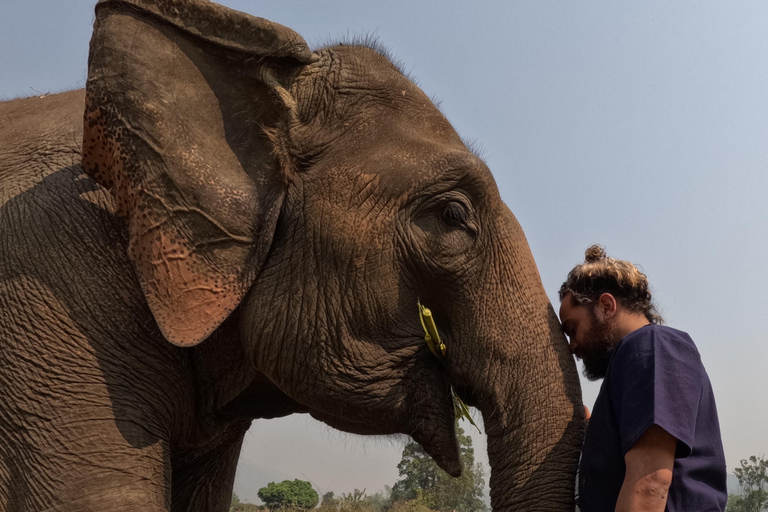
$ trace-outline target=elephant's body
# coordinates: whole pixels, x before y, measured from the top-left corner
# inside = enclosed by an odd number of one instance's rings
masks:
[[[41,510],[54,505],[68,505],[60,509],[83,510],[101,508],[108,489],[110,500],[125,510],[164,510],[171,501],[191,504],[189,510],[219,510],[227,506],[242,438],[252,418],[279,416],[304,409],[264,381],[255,389],[245,390],[258,376],[246,362],[238,333],[226,322],[214,335],[217,342],[191,349],[177,348],[163,339],[147,306],[126,251],[128,241],[125,222],[116,216],[112,195],[85,174],[81,166],[84,90],[38,98],[26,98],[0,104],[0,118],[11,121],[0,126],[0,305],[0,482],[0,510]],[[237,410],[233,397],[249,393],[248,412]],[[234,411],[226,418],[214,414],[227,402]],[[228,395],[211,395],[212,390],[227,390]],[[203,354],[209,346],[216,354]]]
[[[101,0],[97,6],[86,90],[0,103],[0,509],[12,512],[114,510],[226,511],[242,438],[252,420],[303,412],[341,430],[359,434],[409,434],[450,474],[460,474],[452,392],[482,412],[488,438],[492,505],[499,510],[558,512],[573,509],[573,486],[581,439],[583,413],[575,367],[520,226],[500,197],[490,170],[464,143],[423,92],[375,48],[342,45],[311,51],[298,34],[280,25],[195,0]],[[416,305],[419,300],[431,308],[448,350],[434,358],[425,343]]]

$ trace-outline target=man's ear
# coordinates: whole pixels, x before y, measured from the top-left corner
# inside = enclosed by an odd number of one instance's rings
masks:
[[[96,20],[90,49],[86,101],[83,158],[84,171],[112,192],[118,214],[127,220],[130,237],[128,251],[149,306],[165,338],[179,346],[193,346],[208,337],[240,303],[267,256],[283,202],[287,178],[284,162],[278,161],[272,141],[283,128],[296,106],[286,89],[302,67],[316,59],[302,38],[288,28],[207,2],[186,0],[101,0],[96,7]]]
[[[609,293],[604,293],[600,295],[596,304],[596,309],[598,317],[601,321],[605,321],[614,317],[617,311],[618,304],[614,296]]]

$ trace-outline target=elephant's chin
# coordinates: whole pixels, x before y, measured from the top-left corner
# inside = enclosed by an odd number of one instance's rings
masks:
[[[424,448],[440,467],[450,475],[456,477],[460,476],[462,471],[459,455],[459,448],[455,433],[453,417],[452,413],[448,423],[444,418],[431,421],[419,417],[411,431],[405,432],[398,429],[394,430],[383,423],[375,425],[355,422],[343,419],[316,411],[310,411],[310,415],[316,419],[323,422],[332,427],[350,433],[362,435],[388,435],[400,433],[404,433],[409,435]]]
[[[452,428],[447,430],[439,429],[436,433],[426,436],[418,431],[410,434],[425,450],[445,472],[454,477],[460,476],[462,472],[461,462],[459,456],[459,448],[454,429]]]

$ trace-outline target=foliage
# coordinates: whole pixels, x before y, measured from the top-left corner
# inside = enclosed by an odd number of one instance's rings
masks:
[[[333,490],[323,494],[322,499],[320,506],[322,508],[334,509],[337,507],[338,501],[335,497]]]
[[[413,442],[406,445],[398,468],[401,479],[393,486],[391,496],[393,502],[402,501],[410,502],[407,506],[414,507],[423,506],[429,509],[441,512],[468,512],[485,511],[485,506],[481,499],[484,483],[482,465],[474,463],[474,451],[471,438],[465,434],[461,427],[457,427],[462,475],[455,479],[439,468],[432,458],[428,456],[421,446]]]
[[[294,481],[286,480],[277,484],[273,482],[269,483],[266,487],[259,489],[258,494],[259,498],[270,508],[278,508],[282,507],[301,508],[307,509],[315,507],[319,500],[318,494],[312,487],[310,482],[295,479]]]
[[[336,498],[333,492],[328,492],[324,494],[320,508],[322,512],[384,512],[389,510],[390,506],[389,493],[390,489],[385,486],[385,490],[377,493],[371,496],[367,496],[364,490],[355,489],[352,493],[342,493],[341,497]]]
[[[398,501],[394,502],[388,512],[432,512],[428,507],[423,504],[420,500],[416,499],[411,501]]]
[[[349,494],[343,493],[342,494],[337,503],[337,509],[341,512],[362,512],[368,509],[368,505],[365,501],[366,499],[365,490],[361,491],[355,488],[354,492]]]
[[[740,468],[736,468],[734,472],[739,482],[741,489],[741,493],[737,495],[730,494],[725,512],[761,512],[768,509],[768,458],[752,456],[748,460],[742,459]]]
[[[245,502],[245,503],[240,500],[236,493],[232,493],[230,512],[255,512],[261,509],[259,506],[254,504]]]
[[[384,490],[378,492],[371,496],[367,496],[364,501],[371,508],[376,512],[381,512],[388,511],[392,503],[391,497],[391,488],[385,486]]]

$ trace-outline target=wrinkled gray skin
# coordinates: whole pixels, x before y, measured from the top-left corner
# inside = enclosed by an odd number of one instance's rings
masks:
[[[311,52],[299,36],[287,28],[208,3],[102,1],[98,6],[86,90],[0,103],[0,509],[8,511],[73,510],[227,510],[243,435],[252,420],[306,412],[332,426],[357,434],[411,434],[449,473],[459,473],[450,387],[482,412],[488,436],[492,503],[498,511],[570,511],[583,415],[576,371],[519,224],[501,200],[490,171],[464,144],[428,98],[381,54],[366,47],[340,45]],[[440,362],[426,349],[415,305],[419,299],[433,310],[449,352]]]

